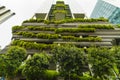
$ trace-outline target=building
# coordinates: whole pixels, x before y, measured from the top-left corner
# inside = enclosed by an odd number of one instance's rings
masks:
[[[71,43],[79,47],[87,47],[94,46],[107,47],[111,47],[114,45],[119,45],[120,43],[120,31],[119,29],[114,27],[114,25],[110,24],[107,19],[103,18],[91,19],[87,19],[85,18],[85,14],[78,12],[80,13],[72,13],[69,5],[64,3],[63,1],[57,1],[56,4],[52,4],[52,5],[48,13],[35,13],[34,17],[31,18],[31,19],[23,21],[22,25],[18,26],[14,26],[12,29],[13,36],[12,37],[12,41],[10,45],[1,51],[1,53],[5,51],[10,46],[20,46],[26,48],[26,49],[28,52],[28,54],[32,54],[36,52],[38,52],[42,50],[45,50],[52,45],[56,44],[60,44]],[[39,44],[39,49],[38,47],[34,47]],[[46,46],[47,47],[42,47],[42,46]],[[24,43],[24,45],[21,44]],[[32,46],[33,44],[34,46]],[[27,47],[28,46],[30,47]]]
[[[91,18],[95,18],[104,17],[109,19],[109,23],[110,22],[114,24],[120,24],[120,4],[119,0],[98,0],[98,2],[97,2],[95,7],[91,15]]]
[[[6,48],[1,51],[1,53],[5,53],[10,46],[17,46],[25,48],[27,50],[27,54],[29,55],[33,55],[35,53],[39,53],[44,51],[48,53],[48,55],[54,46],[55,46],[67,44],[72,44],[80,48],[91,47],[91,46],[102,47],[106,47],[110,48],[115,45],[119,45],[120,43],[120,30],[110,23],[109,24],[108,19],[103,18],[91,19],[87,19],[85,18],[85,14],[77,13],[77,15],[73,13],[72,12],[69,5],[64,3],[63,1],[57,1],[56,4],[52,4],[48,13],[35,13],[34,17],[33,17],[30,19],[23,21],[22,25],[18,26],[14,26],[12,29],[13,37],[12,35],[12,40],[10,44],[11,45],[6,46]],[[82,67],[82,70],[86,71],[90,71],[88,69],[88,64],[86,64],[85,67]],[[48,69],[55,69],[56,67],[53,62],[53,64],[49,66],[51,67]],[[63,78],[62,80],[64,80]]]
[[[4,22],[4,21],[8,19],[12,16],[16,14],[12,12],[11,11],[10,9],[6,9],[6,7],[4,6],[0,6],[0,24]]]

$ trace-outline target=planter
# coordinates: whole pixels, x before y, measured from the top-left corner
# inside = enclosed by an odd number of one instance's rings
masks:
[[[112,47],[112,43],[110,42],[61,42],[57,41],[59,42],[54,42],[56,45],[56,43],[59,44],[73,44],[80,47],[84,47],[87,46],[85,47],[95,46],[99,46],[108,47]]]

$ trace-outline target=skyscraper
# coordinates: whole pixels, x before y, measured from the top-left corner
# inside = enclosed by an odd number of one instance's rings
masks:
[[[72,73],[75,72],[81,76],[86,72],[90,71],[89,68],[89,63],[85,60],[88,60],[88,54],[83,54],[86,53],[87,53],[86,47],[96,46],[97,47],[105,47],[110,48],[114,45],[119,45],[120,43],[120,30],[114,28],[114,25],[110,24],[107,19],[103,18],[91,19],[87,19],[85,18],[85,14],[76,13],[72,12],[71,8],[70,8],[69,4],[67,4],[63,1],[57,1],[56,4],[52,4],[49,11],[48,12],[40,13],[42,12],[37,13],[31,18],[27,20],[23,21],[22,25],[18,26],[14,26],[12,29],[12,33],[13,35],[11,44],[1,51],[0,53],[6,53],[6,52],[10,47],[14,46],[18,46],[23,48],[26,49],[28,55],[32,55],[37,53],[45,52],[49,54],[49,56],[51,56],[55,53],[51,53],[51,50],[55,48],[54,47],[62,46],[63,45],[70,44],[74,45],[79,48],[83,48],[85,50],[81,52],[84,56],[79,55],[84,59],[82,59],[78,61],[79,56],[75,54],[76,58],[74,61],[71,57],[71,61],[74,62],[78,62],[80,69],[77,66],[77,69],[72,69],[76,64],[72,67],[67,63],[67,65],[70,69]],[[50,64],[48,70],[55,70],[57,65],[51,59]],[[35,70],[36,66],[38,71],[40,70],[39,67],[41,65],[36,65],[36,62],[33,66],[32,70],[36,71]],[[20,75],[17,77],[22,79],[26,78],[26,76],[22,76],[21,72]],[[35,77],[29,75],[34,78],[36,77],[43,78],[35,73]],[[68,60],[68,58],[64,58],[62,61],[62,62],[66,62],[65,60],[69,61]],[[57,80],[67,80],[67,78],[59,79]],[[74,53],[71,48],[71,50],[70,52]],[[45,79],[35,79],[38,80],[43,80]],[[39,58],[37,57],[35,60],[37,60]],[[70,56],[66,54],[65,56],[69,56],[68,57]],[[30,75],[31,73],[33,71],[30,71]],[[66,71],[69,75],[70,73]],[[83,49],[79,49],[77,50],[81,50]],[[69,54],[69,50],[67,53]],[[84,60],[85,61],[83,64],[83,61]],[[50,79],[46,79],[46,80],[50,80]],[[72,79],[70,80],[74,80],[76,79]],[[85,58],[82,57],[86,56],[85,57]],[[34,61],[34,60],[32,61],[33,63]],[[27,63],[27,62],[25,63],[26,65]],[[58,64],[60,63],[58,62],[57,62]],[[20,63],[23,64],[25,64],[24,63]],[[53,79],[51,79],[51,80],[55,80]],[[63,51],[65,50],[60,50]],[[79,51],[78,52],[80,55]],[[71,65],[71,62],[69,62],[70,63]],[[106,61],[105,64],[106,66]],[[61,69],[61,64],[60,67]]]
[[[119,0],[98,0],[98,2],[97,2],[95,7],[91,15],[91,18],[95,18],[104,17],[109,19],[109,23],[110,22],[114,24],[119,24],[120,22],[120,4]]]
[[[120,33],[119,30],[114,30],[114,29],[113,25],[109,23],[107,19],[102,18],[94,19],[87,19],[85,18],[85,14],[79,12],[77,13],[72,12],[71,7],[69,4],[65,4],[65,2],[61,1],[57,1],[56,4],[51,4],[51,6],[48,11],[49,12],[37,12],[31,19],[23,21],[22,25],[20,26],[14,26],[12,30],[13,34],[12,38],[13,42],[12,41],[11,45],[23,47],[23,46],[24,45],[15,44],[21,42],[21,43],[24,42],[26,46],[29,46],[29,47],[26,47],[24,46],[28,51],[28,53],[33,53],[38,52],[40,51],[35,49],[39,49],[31,46],[29,45],[45,45],[49,47],[50,46],[54,44],[60,44],[71,43],[76,45],[80,47],[89,47],[93,45],[98,46],[103,46],[112,47],[114,44],[112,43],[114,39],[119,38]],[[119,40],[116,44],[119,45]],[[101,30],[102,28],[102,32]],[[44,51],[44,48],[43,49]]]

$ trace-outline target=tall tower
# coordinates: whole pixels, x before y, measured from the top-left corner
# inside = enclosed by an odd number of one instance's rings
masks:
[[[69,5],[64,3],[63,1],[57,1],[56,4],[52,4],[48,13],[35,13],[34,17],[31,18],[31,19],[23,21],[22,25],[18,26],[14,26],[12,29],[13,36],[12,37],[12,41],[10,45],[11,46],[19,46],[23,47],[27,50],[29,54],[34,54],[32,53],[39,52],[45,50],[49,48],[47,51],[51,50],[52,47],[51,46],[55,44],[61,44],[70,43],[74,44],[79,47],[89,47],[94,45],[95,46],[111,47],[114,45],[119,45],[119,37],[120,33],[119,29],[114,28],[114,26],[108,22],[108,20],[103,18],[93,19],[84,19],[84,15],[78,14],[77,15],[72,13]],[[7,48],[6,48],[2,50],[5,51],[6,51]]]
[[[83,14],[75,14],[71,11],[70,6],[62,1],[57,1],[56,4],[52,4],[48,13],[35,13],[34,17],[33,17],[30,19],[23,21],[22,25],[18,26],[14,26],[12,29],[12,35],[13,33],[12,40],[9,46],[5,46],[7,47],[1,51],[1,53],[5,53],[9,47],[13,46],[17,46],[25,48],[27,50],[27,54],[30,55],[34,55],[32,54],[43,52],[43,51],[51,55],[50,53],[53,48],[54,47],[59,45],[72,44],[79,48],[95,46],[98,47],[105,47],[110,48],[115,45],[120,45],[120,29],[113,25],[108,22],[108,19],[103,18],[99,18],[93,19],[94,18],[89,19],[83,18],[86,16]],[[86,63],[85,67],[80,68],[85,72],[89,71],[88,68],[88,64]],[[53,66],[49,68],[51,69],[55,69],[55,66]]]
[[[95,7],[91,15],[91,18],[95,18],[104,17],[109,19],[109,23],[110,22],[114,24],[120,24],[120,4],[119,0],[98,0],[98,2],[97,2]]]

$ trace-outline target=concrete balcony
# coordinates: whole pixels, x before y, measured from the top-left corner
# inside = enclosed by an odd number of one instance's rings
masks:
[[[62,42],[56,41],[58,42],[53,42],[59,44],[64,44],[69,43],[67,44],[72,44],[82,47],[88,46],[86,47],[95,46],[99,46],[108,47],[112,47],[112,43],[110,42]]]
[[[64,27],[69,26],[67,27],[72,26],[76,26],[77,27],[79,25],[87,25],[85,24],[90,25],[100,24],[103,25],[109,25],[111,23],[105,22],[100,21],[98,22],[77,22],[69,23],[65,23],[57,25],[59,27]],[[31,22],[25,22],[27,23],[22,23],[22,26],[56,26],[56,24],[48,24],[33,22],[35,23]]]

